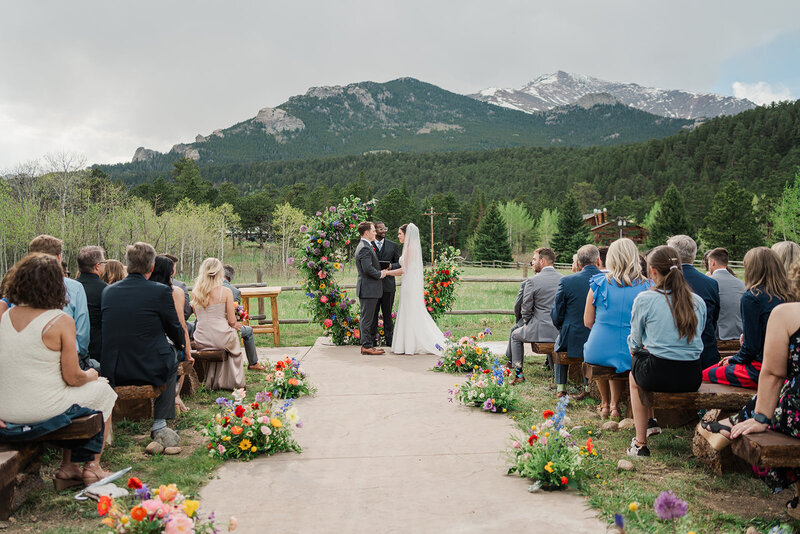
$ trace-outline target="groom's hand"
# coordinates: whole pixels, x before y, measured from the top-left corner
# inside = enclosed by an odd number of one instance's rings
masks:
[[[385,270],[381,270],[381,276],[380,278],[382,279],[387,276],[387,271]]]

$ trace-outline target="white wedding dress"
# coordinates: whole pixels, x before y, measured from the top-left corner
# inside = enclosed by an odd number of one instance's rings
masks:
[[[403,271],[400,289],[400,300],[393,337],[392,352],[398,354],[418,354],[427,353],[441,355],[444,344],[444,336],[428,312],[424,301],[424,276],[421,247],[418,228],[413,224],[409,224],[406,230],[404,247],[400,262]]]

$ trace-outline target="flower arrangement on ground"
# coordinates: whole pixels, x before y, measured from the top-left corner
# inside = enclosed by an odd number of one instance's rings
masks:
[[[132,534],[145,533],[215,533],[220,531],[216,525],[213,512],[204,518],[199,512],[200,501],[188,499],[174,484],[164,485],[152,490],[137,478],[133,477],[128,480],[128,487],[134,490],[133,498],[112,499],[107,496],[101,497],[97,505],[98,514],[103,517],[101,523],[116,532]],[[236,529],[236,520],[232,517],[228,524],[228,531]]]
[[[207,425],[203,432],[208,441],[206,446],[211,456],[226,459],[239,459],[247,461],[259,455],[270,455],[275,453],[292,451],[301,452],[301,447],[293,440],[292,431],[302,425],[292,399],[281,402],[274,398],[270,392],[261,391],[256,394],[254,403],[244,402],[244,390],[236,390],[233,394],[233,400],[222,397],[216,399],[219,411]]]
[[[441,253],[434,268],[425,270],[425,289],[424,294],[426,307],[432,318],[436,321],[454,306],[456,289],[459,282],[460,269],[456,260],[461,251],[450,246]]]
[[[271,392],[274,398],[297,398],[306,395],[313,395],[316,390],[310,383],[306,374],[300,365],[299,361],[292,357],[285,356],[283,359],[276,362],[272,371],[267,373],[265,377],[267,391]]]
[[[455,399],[466,405],[479,406],[485,411],[497,413],[503,413],[515,409],[518,401],[516,389],[510,386],[508,378],[510,371],[499,363],[498,359],[494,358],[491,368],[481,368],[475,369],[471,376],[462,384],[456,386],[450,390],[451,402]]]
[[[492,357],[492,353],[488,348],[478,345],[479,340],[482,340],[493,332],[487,327],[483,332],[471,337],[466,336],[455,340],[450,332],[445,332],[445,345],[443,353],[433,370],[438,372],[457,373],[471,372],[476,369],[484,369],[488,367]]]
[[[297,252],[298,258],[292,260],[299,271],[308,300],[305,305],[311,313],[313,321],[322,324],[325,334],[330,336],[336,345],[356,344],[360,343],[358,308],[352,309],[356,299],[351,299],[335,280],[336,275],[347,257],[347,248],[357,244],[359,237],[357,230],[359,222],[366,220],[372,208],[374,201],[363,203],[359,198],[351,196],[337,206],[331,206],[322,212],[317,212],[315,217],[306,225],[300,226],[300,231],[303,235],[301,248]]]
[[[533,426],[527,439],[514,439],[509,455],[510,467],[507,474],[516,473],[520,476],[534,481],[529,491],[562,489],[568,486],[577,486],[590,471],[591,462],[598,454],[590,437],[583,443],[579,443],[564,427],[569,396],[560,398],[555,412],[551,410],[545,410],[542,414],[543,421]]]

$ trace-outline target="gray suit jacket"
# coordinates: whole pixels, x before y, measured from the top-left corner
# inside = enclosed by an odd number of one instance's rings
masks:
[[[514,307],[515,320],[517,326],[521,326],[525,323],[522,319],[522,304],[524,296],[524,292],[527,281],[527,279],[521,283],[515,302]]]
[[[720,306],[719,317],[717,325],[717,339],[724,340],[738,339],[742,331],[742,323],[740,301],[741,295],[745,292],[745,287],[744,283],[725,269],[718,269],[713,272],[711,277],[718,282],[719,288]]]
[[[563,276],[552,268],[546,268],[526,281],[521,309],[524,325],[517,336],[521,341],[530,342],[555,342],[559,332],[552,322],[551,311],[560,280]]]
[[[381,279],[380,264],[377,256],[371,244],[361,239],[356,249],[355,254],[356,266],[358,274],[356,288],[357,296],[362,299],[369,298],[380,299],[383,294],[383,284]]]

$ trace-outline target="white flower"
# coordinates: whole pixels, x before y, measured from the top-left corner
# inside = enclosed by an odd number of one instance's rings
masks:
[[[271,435],[272,431],[271,430],[268,426],[265,425],[260,427],[260,429],[263,435],[267,436]]]
[[[246,431],[246,435],[247,437],[251,437],[253,436],[253,432],[252,431],[248,431],[247,433]]]
[[[285,412],[285,416],[286,422],[292,425],[296,425],[299,420],[299,415],[295,406]]]
[[[280,379],[284,378],[284,372],[282,371],[277,371],[276,370],[275,375],[276,380],[280,380]]]

